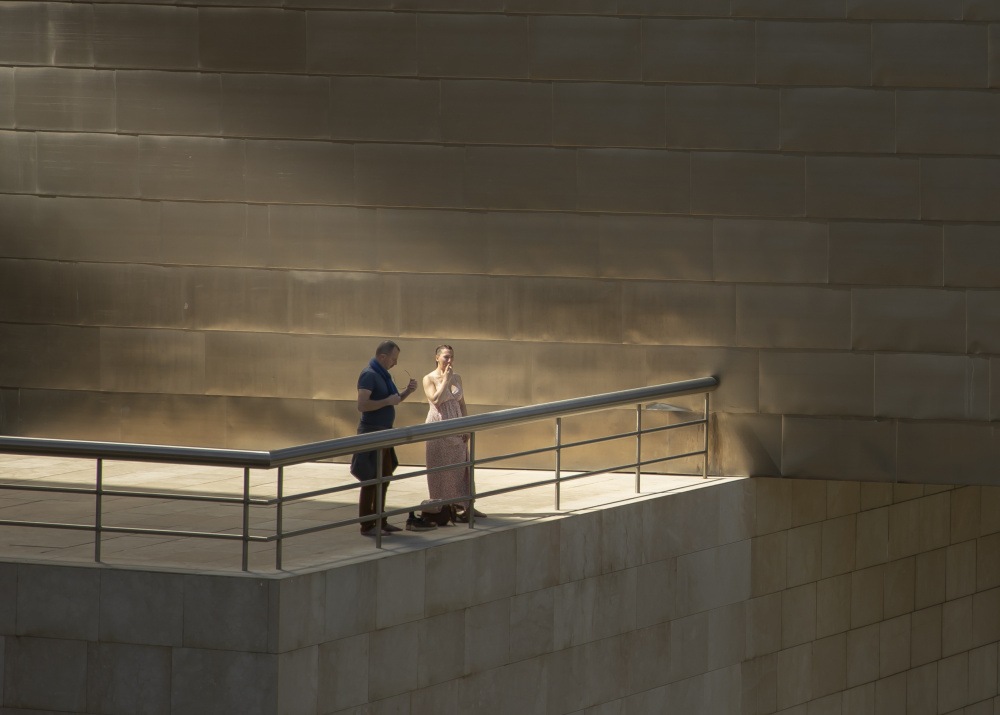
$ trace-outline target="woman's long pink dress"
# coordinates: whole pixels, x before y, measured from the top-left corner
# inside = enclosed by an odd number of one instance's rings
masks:
[[[431,500],[448,499],[470,495],[470,480],[467,466],[434,472],[427,475],[429,495]],[[430,468],[460,463],[468,460],[468,444],[459,435],[426,441],[426,466]],[[430,404],[428,413],[425,423],[430,423],[462,416],[459,401],[462,397],[462,388],[458,385],[452,385],[450,395],[439,405]],[[460,502],[459,505],[467,509],[469,502]]]

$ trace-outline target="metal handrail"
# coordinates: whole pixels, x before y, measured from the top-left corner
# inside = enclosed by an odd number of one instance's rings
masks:
[[[469,500],[470,528],[474,525],[472,504],[478,498],[554,483],[558,511],[561,482],[634,467],[636,492],[640,491],[641,468],[647,465],[703,454],[702,476],[707,476],[709,395],[720,383],[715,376],[515,408],[265,451],[203,448],[178,446],[0,436],[0,453],[88,459],[97,459],[97,476],[95,489],[7,484],[0,484],[0,489],[96,495],[95,525],[3,520],[0,525],[95,531],[95,561],[100,561],[102,532],[170,535],[220,539],[238,539],[243,541],[243,570],[248,570],[248,547],[251,542],[276,542],[276,567],[280,570],[282,539],[373,519],[380,525],[385,517],[410,510],[387,510],[378,502],[375,514],[282,533],[282,510],[285,503],[335,492],[428,474],[439,470],[466,466],[470,469],[471,495],[433,503],[445,504]],[[422,470],[299,494],[284,494],[283,467],[364,452],[380,449],[462,434],[470,434],[470,459],[462,464]],[[193,500],[243,505],[242,534],[230,534],[103,526],[101,504],[103,496]],[[239,498],[103,489],[102,473],[104,460],[235,467],[243,468],[243,493]],[[474,484],[474,466],[519,456],[555,452],[555,478],[477,494]],[[474,449],[476,432],[556,418],[556,441],[554,446],[477,459]],[[567,476],[560,474],[561,453],[564,449],[629,437],[636,437],[636,460],[630,464]],[[637,408],[637,430],[568,443],[561,442],[561,417],[632,405]],[[640,412],[645,401],[693,394],[705,394],[704,416],[694,421],[643,429]],[[641,454],[641,435],[704,423],[703,450],[643,461]],[[276,498],[251,498],[249,469],[269,469],[278,468],[278,492]],[[277,506],[277,530],[271,537],[249,534],[249,507]],[[380,528],[376,528],[376,545],[381,546]]]

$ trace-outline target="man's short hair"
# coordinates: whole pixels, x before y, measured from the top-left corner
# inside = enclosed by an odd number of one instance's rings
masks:
[[[399,346],[392,340],[385,340],[378,345],[375,354],[376,356],[381,355],[390,355],[393,350],[399,350]]]

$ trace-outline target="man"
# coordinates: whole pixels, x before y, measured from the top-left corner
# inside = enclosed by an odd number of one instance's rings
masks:
[[[411,378],[404,392],[399,392],[388,371],[397,364],[400,348],[390,339],[379,344],[374,357],[360,374],[357,386],[358,390],[357,407],[361,415],[358,433],[362,434],[393,428],[396,407],[417,389],[417,381]],[[354,454],[351,464],[351,473],[360,481],[375,479],[377,475],[377,450]],[[377,485],[361,487],[358,516],[363,517],[376,514]],[[393,448],[382,449],[382,477],[390,476],[399,464]],[[435,527],[425,523],[411,512],[407,525],[408,530],[428,530]],[[361,522],[361,535],[375,536],[376,520]],[[383,520],[382,532],[383,536],[401,529]],[[382,504],[384,509],[385,497],[389,482],[382,484]]]

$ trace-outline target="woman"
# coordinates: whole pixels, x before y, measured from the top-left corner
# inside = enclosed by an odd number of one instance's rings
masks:
[[[454,351],[450,345],[439,345],[435,351],[436,369],[423,377],[423,387],[429,402],[429,410],[425,422],[429,423],[467,415],[461,377],[453,371]],[[454,469],[437,471],[428,474],[428,488],[431,501],[469,496],[471,490],[468,467],[459,467]],[[429,469],[468,461],[468,435],[459,435],[426,441],[426,464]],[[467,521],[468,501],[455,504],[466,513],[456,519],[460,521]],[[485,514],[475,511],[476,517],[485,517]]]

